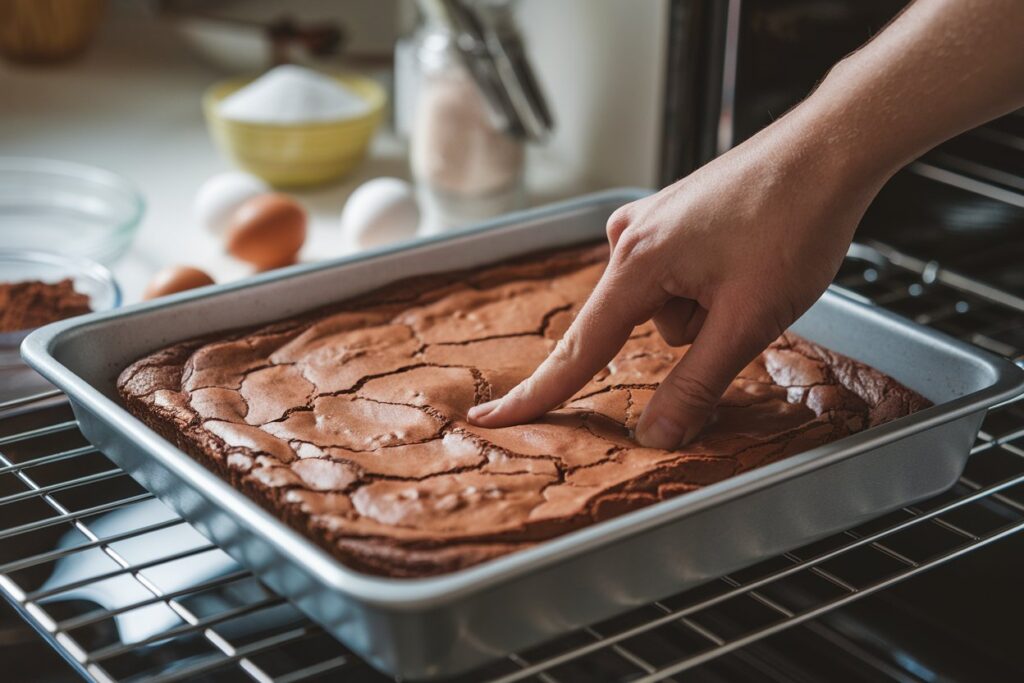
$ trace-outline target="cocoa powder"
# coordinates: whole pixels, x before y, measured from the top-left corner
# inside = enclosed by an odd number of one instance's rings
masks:
[[[0,333],[34,328],[48,323],[91,312],[89,297],[76,291],[70,278],[54,283],[36,281],[12,282],[0,283]]]

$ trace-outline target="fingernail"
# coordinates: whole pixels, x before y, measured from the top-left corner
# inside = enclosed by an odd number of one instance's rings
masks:
[[[493,412],[497,408],[500,403],[500,399],[496,399],[470,408],[467,415],[469,419],[474,422],[485,417]]]
[[[638,424],[637,439],[642,446],[667,450],[672,450],[679,446],[683,439],[684,433],[676,423],[664,417],[657,417],[648,425]]]

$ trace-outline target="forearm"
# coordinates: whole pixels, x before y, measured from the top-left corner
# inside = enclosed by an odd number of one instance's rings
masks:
[[[811,97],[793,112],[796,127],[815,131],[809,137],[843,165],[862,176],[884,178],[944,140],[1024,105],[1024,0],[917,0],[876,38],[838,64]]]
[[[612,258],[598,285],[553,352],[535,373],[502,399],[472,408],[469,420],[492,429],[531,420],[566,401],[615,356],[638,322],[651,319],[668,345],[692,344],[680,362],[667,373],[636,425],[637,438],[645,447],[674,448],[695,437],[733,378],[773,339],[809,308],[834,277],[865,210],[887,178],[910,160],[947,138],[1024,104],[1024,56],[1019,47],[1024,29],[1024,0],[919,0],[877,38],[836,67],[812,95],[771,126],[662,191],[618,209],[607,225]]]

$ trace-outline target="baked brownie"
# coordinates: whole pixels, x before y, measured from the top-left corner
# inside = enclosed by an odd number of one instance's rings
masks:
[[[925,399],[871,368],[787,333],[776,341],[733,382],[708,426],[696,442],[677,452],[638,447],[629,434],[658,383],[686,350],[667,347],[649,323],[638,327],[620,354],[569,402],[534,424],[490,430],[466,423],[468,408],[503,394],[530,373],[552,349],[599,278],[608,256],[604,246],[553,252],[472,271],[405,281],[330,309],[253,330],[183,342],[143,358],[122,372],[117,386],[130,411],[223,478],[355,569],[386,576],[417,577],[453,571],[712,483],[926,407]]]

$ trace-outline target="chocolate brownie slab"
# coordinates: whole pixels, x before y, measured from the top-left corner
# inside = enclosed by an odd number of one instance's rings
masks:
[[[908,414],[928,405],[927,400],[873,369],[788,333],[778,339],[735,378],[699,439],[679,451],[641,448],[630,435],[658,383],[687,350],[666,345],[650,323],[638,327],[617,357],[569,401],[534,424],[489,430],[466,423],[469,407],[501,395],[531,373],[553,347],[602,274],[608,248],[597,246],[551,252],[470,271],[404,281],[333,307],[259,328],[183,342],[140,359],[121,374],[117,388],[132,413],[234,486],[355,569],[384,576],[419,577],[457,570],[732,476]]]

